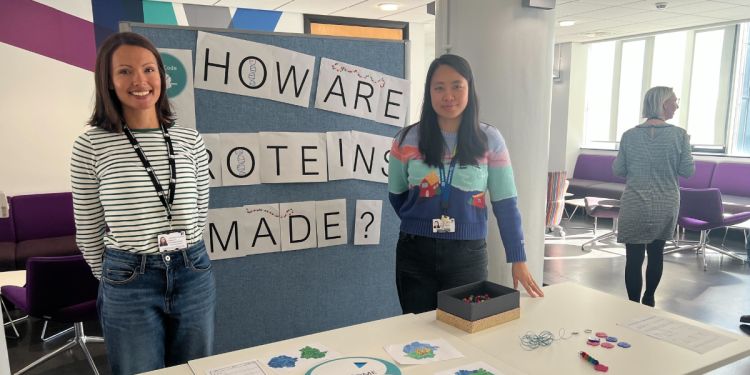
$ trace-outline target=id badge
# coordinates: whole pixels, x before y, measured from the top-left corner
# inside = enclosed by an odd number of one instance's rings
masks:
[[[451,233],[455,232],[455,219],[448,217],[450,216],[442,215],[441,218],[433,219],[432,222],[433,229],[433,233]]]
[[[158,244],[158,248],[160,252],[167,252],[171,251],[180,250],[187,248],[187,242],[186,235],[184,231],[167,232],[158,234],[157,238]]]

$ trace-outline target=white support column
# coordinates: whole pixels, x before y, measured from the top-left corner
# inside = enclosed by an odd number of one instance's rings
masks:
[[[525,7],[522,0],[474,0],[470,1],[438,0],[436,10],[436,56],[446,53],[458,54],[470,62],[475,77],[480,107],[480,120],[499,128],[507,142],[515,175],[519,205],[522,215],[529,268],[540,286],[543,280],[544,229],[550,119],[554,25],[554,11]],[[510,268],[505,262],[504,252],[494,217],[490,216],[488,246],[490,253],[489,279],[512,287]]]

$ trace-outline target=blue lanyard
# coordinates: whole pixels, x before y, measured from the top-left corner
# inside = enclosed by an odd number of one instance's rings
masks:
[[[457,158],[454,156],[451,161],[447,175],[446,174],[444,167],[442,163],[439,166],[440,190],[441,202],[441,207],[444,214],[450,206],[449,200],[452,187],[451,186]]]

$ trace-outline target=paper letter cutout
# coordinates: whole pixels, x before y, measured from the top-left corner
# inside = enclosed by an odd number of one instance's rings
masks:
[[[349,179],[353,178],[352,169],[353,154],[351,149],[352,143],[352,136],[350,131],[342,131],[338,132],[326,132],[328,169],[328,179],[331,181],[336,180]]]
[[[354,245],[374,245],[380,243],[380,230],[381,224],[382,200],[357,200],[355,214],[355,222]]]
[[[282,251],[297,250],[317,247],[315,204],[314,200],[302,202],[281,203],[279,208],[281,215],[280,226],[281,224],[282,247]]]
[[[387,172],[388,168],[387,154],[389,153],[393,139],[389,137],[360,132],[352,131],[352,144],[351,148],[352,156],[352,172],[355,179],[386,183],[388,182]]]
[[[247,235],[243,236],[249,255],[281,251],[281,238],[282,234],[280,229],[279,204],[261,204],[259,205],[250,205],[244,206],[245,214],[241,219],[244,228],[248,230]]]
[[[409,97],[410,93],[410,89],[409,81],[390,76],[386,77],[386,84],[380,96],[376,121],[387,124],[402,127],[406,124]]]
[[[260,139],[261,179],[262,183],[322,182],[327,182],[327,169],[326,138],[325,133],[279,132],[260,132]]]
[[[273,100],[305,107],[309,105],[315,62],[315,57],[279,47],[198,31],[196,53],[195,87],[210,90]]]
[[[261,173],[259,169],[261,165],[259,158],[259,138],[258,133],[221,133],[221,146],[222,180],[223,186],[247,185],[259,184]]]
[[[405,123],[409,96],[409,81],[358,66],[326,58],[320,58],[318,85],[316,91],[315,107],[321,109],[343,114],[367,119],[395,126],[403,127]]]
[[[317,247],[325,247],[346,244],[347,242],[346,199],[337,199],[336,200],[320,201],[315,201],[316,209],[317,235],[318,242]]]
[[[241,206],[236,208],[210,209],[208,212],[207,225],[204,231],[204,240],[209,256],[211,260],[239,257],[246,255],[246,252],[242,250],[242,233],[240,229],[240,222],[244,210]]]

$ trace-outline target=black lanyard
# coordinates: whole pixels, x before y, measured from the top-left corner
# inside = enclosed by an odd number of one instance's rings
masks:
[[[172,217],[171,212],[171,206],[174,200],[176,184],[176,177],[175,156],[170,136],[166,127],[162,125],[159,125],[167,147],[170,171],[170,178],[168,187],[169,191],[169,197],[167,201],[166,195],[157,177],[155,172],[142,149],[139,143],[125,123],[122,130],[128,139],[143,165],[150,178],[159,198],[167,213],[167,219],[171,222]]]

